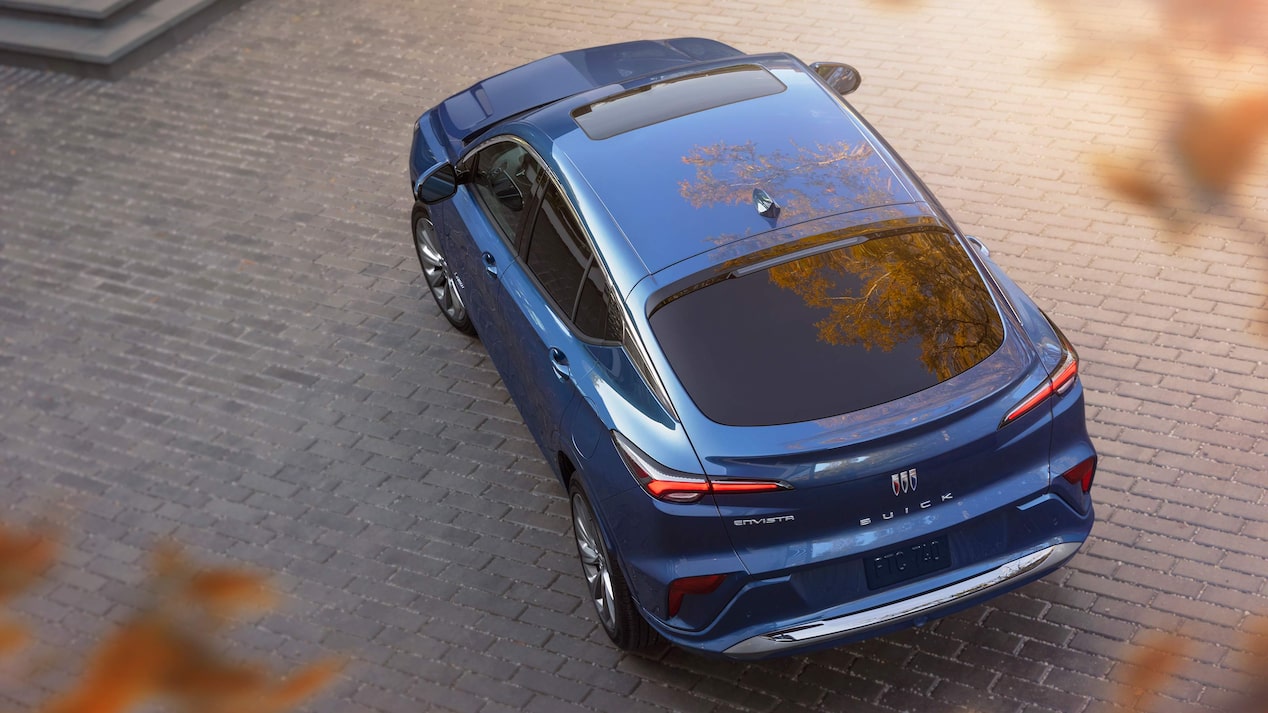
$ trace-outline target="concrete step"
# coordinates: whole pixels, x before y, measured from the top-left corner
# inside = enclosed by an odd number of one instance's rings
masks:
[[[103,23],[113,15],[126,10],[130,6],[150,4],[136,0],[0,0],[0,14],[7,12],[11,14],[19,13],[44,15],[62,18],[86,20]]]
[[[242,3],[245,0],[0,0],[0,63],[57,70],[97,78],[116,79],[176,44]]]

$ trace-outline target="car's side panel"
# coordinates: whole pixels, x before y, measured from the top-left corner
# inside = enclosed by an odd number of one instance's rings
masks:
[[[1067,482],[1061,475],[1083,461],[1096,455],[1086,427],[1083,387],[1080,382],[1076,382],[1071,391],[1054,402],[1052,406],[1053,427],[1051,452],[1052,490],[1064,498],[1078,512],[1091,517],[1093,507],[1090,493],[1083,491],[1080,485]]]
[[[499,370],[529,429],[553,468],[558,469],[558,461],[552,456],[559,451],[559,428],[564,412],[577,393],[571,375],[574,360],[585,363],[577,357],[584,348],[572,335],[567,325],[543,302],[540,294],[519,263],[513,263],[502,268],[498,281],[497,295],[500,309],[505,316],[505,335],[508,346],[499,365]]]
[[[689,598],[676,618],[667,615],[667,584],[677,578],[723,571],[739,572],[743,570],[711,499],[688,505],[658,502],[641,489],[616,451],[609,431],[615,430],[647,446],[658,458],[698,469],[699,465],[682,428],[661,410],[655,398],[620,346],[587,345],[585,374],[574,359],[575,382],[581,395],[569,410],[564,431],[569,435],[561,445],[577,467],[576,477],[583,479],[612,551],[616,553],[633,596],[654,622],[670,621],[659,625],[695,630],[708,624],[719,612],[722,605],[738,588],[739,581],[720,590],[721,600]]]
[[[446,249],[452,249],[455,272],[465,284],[473,319],[490,355],[535,439],[553,466],[557,467],[553,454],[557,452],[562,414],[576,394],[575,387],[556,371],[550,349],[558,349],[566,361],[569,353],[577,353],[580,347],[566,325],[547,305],[508,244],[499,234],[467,188],[461,187],[451,203],[455,214]]]
[[[501,362],[505,349],[506,324],[499,298],[496,266],[513,264],[514,258],[511,249],[497,233],[465,185],[460,187],[453,198],[432,207],[433,214],[439,217],[437,221],[442,247],[454,278],[467,304],[470,317],[495,364]],[[494,271],[486,269],[488,262],[493,263]]]

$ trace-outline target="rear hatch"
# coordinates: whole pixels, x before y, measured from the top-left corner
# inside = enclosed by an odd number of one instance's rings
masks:
[[[786,254],[743,266],[679,292],[655,308],[648,320],[668,360],[697,410],[681,409],[687,431],[710,477],[779,479],[793,488],[765,493],[719,494],[715,498],[737,552],[752,574],[770,574],[820,563],[824,581],[798,574],[812,588],[830,587],[837,602],[843,590],[884,588],[919,575],[981,559],[1007,546],[1006,533],[989,534],[1002,506],[1025,500],[1048,485],[1048,425],[1039,415],[998,429],[1002,416],[1045,377],[1035,352],[1004,310],[958,239],[940,228],[892,231]],[[864,574],[862,553],[887,554],[925,559],[916,569]],[[964,522],[974,532],[953,533]]]

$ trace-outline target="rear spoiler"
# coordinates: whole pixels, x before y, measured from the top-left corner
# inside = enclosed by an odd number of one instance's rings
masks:
[[[437,109],[438,118],[451,143],[460,147],[494,124],[516,115],[598,87],[625,82],[642,75],[673,70],[689,64],[744,55],[739,50],[716,41],[700,38],[677,38],[664,40],[643,40],[570,51],[550,56],[488,78],[445,100]]]

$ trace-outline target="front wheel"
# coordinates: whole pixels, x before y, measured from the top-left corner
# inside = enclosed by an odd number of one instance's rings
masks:
[[[466,334],[475,335],[475,330],[470,320],[466,305],[459,292],[440,247],[435,228],[426,210],[422,208],[416,208],[413,217],[413,241],[416,252],[428,289],[442,313],[453,327]]]
[[[594,608],[602,626],[615,645],[624,650],[636,650],[648,647],[658,640],[658,636],[637,610],[615,557],[608,551],[589,500],[575,479],[570,488],[570,497],[574,534],[587,590],[587,596]]]

